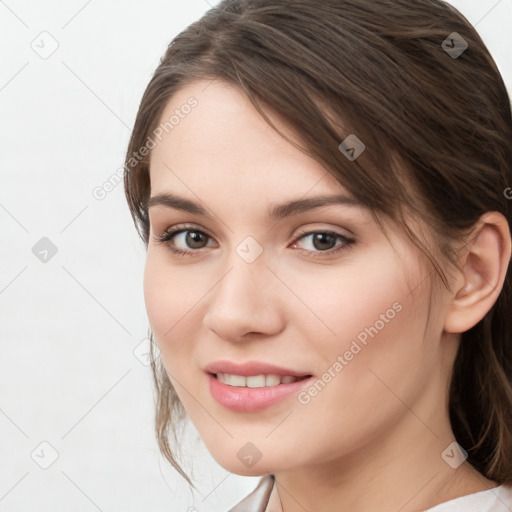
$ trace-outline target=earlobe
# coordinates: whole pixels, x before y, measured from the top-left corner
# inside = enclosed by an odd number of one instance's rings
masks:
[[[494,305],[502,289],[511,257],[511,238],[509,225],[505,217],[497,212],[488,212],[480,218],[470,236],[467,244],[461,251],[461,266],[462,272],[455,281],[454,295],[450,302],[445,321],[444,330],[450,333],[461,333],[467,331],[479,322]]]

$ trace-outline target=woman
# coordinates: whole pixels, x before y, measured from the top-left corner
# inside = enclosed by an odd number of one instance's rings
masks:
[[[263,476],[256,490],[231,511],[463,511],[496,512],[512,508],[512,319],[510,267],[511,249],[512,122],[509,97],[493,59],[473,27],[455,9],[438,0],[324,0],[317,2],[281,0],[225,0],[174,38],[144,93],[126,157],[125,187],[130,210],[147,250],[144,289],[149,322],[161,357],[152,361],[157,393],[156,428],[161,451],[187,481],[169,438],[185,414],[191,419],[216,462],[239,475]]]

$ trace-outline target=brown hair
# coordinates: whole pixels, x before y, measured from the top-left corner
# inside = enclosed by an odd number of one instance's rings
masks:
[[[283,137],[321,162],[330,173],[375,215],[398,220],[415,243],[422,248],[446,286],[447,279],[432,250],[454,264],[456,259],[449,242],[458,239],[463,241],[481,215],[489,211],[501,212],[511,225],[511,201],[506,199],[504,191],[512,184],[512,118],[509,98],[498,69],[478,33],[458,11],[441,0],[330,0],[308,1],[276,0],[224,0],[177,36],[169,46],[143,95],[126,156],[125,191],[132,216],[143,241],[148,244],[149,230],[147,203],[150,191],[149,159],[132,160],[156,127],[164,107],[174,92],[195,80],[218,78],[240,86],[267,122],[273,126],[260,105],[271,107],[299,134],[303,147]],[[510,266],[500,296],[483,320],[462,335],[452,377],[449,400],[450,419],[457,442],[468,451],[468,461],[485,476],[500,483],[512,482],[512,318],[511,271]],[[153,372],[156,389],[156,430],[161,452],[189,483],[168,441],[171,433],[176,441],[175,424],[186,414],[160,362],[153,360]],[[404,208],[426,221],[437,244],[430,250],[404,221]],[[353,132],[367,149],[353,162],[340,153],[339,143]],[[457,55],[452,48],[465,50]]]

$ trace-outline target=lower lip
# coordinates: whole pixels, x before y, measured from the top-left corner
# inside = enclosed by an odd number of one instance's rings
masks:
[[[257,412],[273,405],[299,392],[299,390],[311,382],[312,376],[292,383],[281,384],[274,386],[267,386],[259,388],[241,387],[230,386],[221,382],[213,374],[208,374],[209,384],[210,391],[215,400],[223,406],[231,410],[238,412]]]

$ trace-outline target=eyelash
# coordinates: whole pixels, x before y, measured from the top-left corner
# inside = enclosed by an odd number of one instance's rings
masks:
[[[195,253],[201,252],[205,248],[186,250],[174,248],[170,243],[174,237],[181,233],[189,231],[190,232],[199,233],[209,238],[212,238],[205,232],[192,226],[178,225],[164,231],[160,236],[154,237],[157,243],[166,245],[172,253],[179,257],[185,257]],[[295,239],[293,244],[308,236],[316,234],[327,234],[338,238],[342,243],[331,249],[323,251],[310,251],[303,249],[298,249],[309,253],[307,257],[315,258],[320,257],[317,255],[332,255],[350,247],[356,241],[354,239],[333,231],[325,230],[301,231]]]

